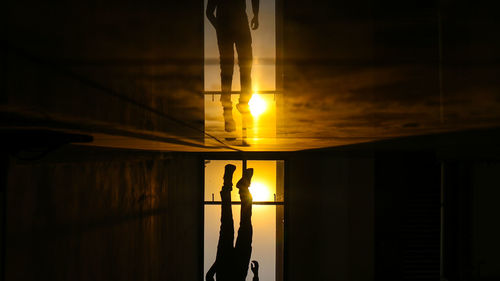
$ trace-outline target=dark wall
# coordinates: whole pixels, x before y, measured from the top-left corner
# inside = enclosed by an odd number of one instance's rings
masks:
[[[285,131],[303,137],[329,137],[340,141],[361,142],[378,139],[481,127],[491,127],[500,125],[500,103],[498,74],[500,53],[500,39],[495,35],[500,25],[493,2],[447,1],[398,1],[394,0],[316,1],[312,6],[298,0],[283,1],[283,15],[284,97]],[[297,130],[298,126],[308,129]]]
[[[500,228],[497,223],[500,212],[498,207],[500,162],[498,157],[494,158],[490,156],[467,159],[451,159],[445,162],[444,177],[444,196],[445,200],[444,211],[444,230],[445,239],[443,244],[444,264],[444,275],[450,280],[498,280],[500,276],[499,266],[500,262],[498,253],[500,250],[498,240],[500,233]]]
[[[33,161],[21,161],[11,157],[8,171],[6,241],[6,280],[197,280],[203,270],[199,255],[202,245],[202,211],[200,203],[202,196],[202,166],[198,158],[184,155],[119,151],[106,151],[87,148],[69,148],[56,151],[41,160]]]
[[[498,200],[500,197],[500,161],[475,161],[473,168],[473,192],[472,196],[473,200],[473,234],[472,232],[474,250],[473,252],[474,262],[473,266],[476,275],[485,280],[496,280],[500,279],[500,244],[499,240],[500,234],[500,227],[497,223],[500,213],[500,209],[498,206]]]
[[[440,212],[441,182],[441,164],[432,151],[379,151],[375,153],[375,280],[438,280],[440,275],[440,229],[441,225]]]
[[[288,160],[286,180],[286,224],[285,235],[286,243],[285,272],[286,280],[373,280],[374,268],[374,158],[369,156],[342,157],[317,154],[300,153]]]
[[[449,280],[495,280],[499,278],[498,239],[500,229],[496,222],[500,212],[497,205],[500,167],[499,138],[498,130],[477,130],[465,132],[403,138],[321,150],[295,153],[287,160],[286,181],[285,267],[288,280],[418,280],[437,280],[442,276]]]

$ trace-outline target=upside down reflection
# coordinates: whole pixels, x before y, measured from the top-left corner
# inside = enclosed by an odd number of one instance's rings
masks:
[[[236,242],[234,246],[234,226],[231,203],[232,179],[236,166],[229,164],[225,166],[224,183],[220,193],[222,201],[221,208],[221,223],[216,259],[214,263],[207,272],[206,277],[206,281],[214,281],[214,274],[218,281],[243,281],[246,279],[252,251],[252,243],[253,229],[251,220],[252,212],[252,195],[249,190],[253,173],[253,168],[243,170],[243,175],[236,185],[239,190],[241,201],[241,206],[240,225]],[[252,261],[251,269],[254,275],[253,280],[258,281],[259,279],[258,272],[260,264],[256,261]]]

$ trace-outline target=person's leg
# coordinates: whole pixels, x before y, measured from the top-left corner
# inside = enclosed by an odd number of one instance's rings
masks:
[[[240,70],[240,77],[241,91],[238,108],[240,112],[245,113],[242,111],[248,111],[248,103],[251,97],[252,93],[252,85],[251,74],[253,58],[252,49],[252,40],[249,25],[246,19],[242,21],[238,29],[237,35],[235,37],[235,42],[236,48],[238,55],[238,62]]]
[[[233,174],[236,168],[234,165],[227,164],[225,168],[224,179],[224,183],[220,193],[221,197],[221,224],[217,249],[216,263],[217,265],[217,274],[220,275],[226,273],[232,269],[228,268],[231,263],[233,249],[234,235],[234,226],[232,214],[231,198],[232,182]]]
[[[253,200],[248,188],[250,186],[251,178],[253,174],[253,169],[247,169],[243,174],[242,179],[237,184],[241,200],[241,209],[240,226],[238,232],[238,236],[236,241],[235,252],[237,262],[236,265],[236,271],[239,277],[243,279],[246,277],[248,270],[252,249],[252,243],[253,229],[251,221],[252,211],[252,204]]]
[[[235,123],[232,114],[232,109],[231,94],[232,82],[234,67],[234,41],[231,30],[226,30],[220,27],[217,32],[217,36],[220,58],[221,80],[221,96],[220,100],[222,104],[224,112],[225,126],[226,131],[230,132],[235,130]]]

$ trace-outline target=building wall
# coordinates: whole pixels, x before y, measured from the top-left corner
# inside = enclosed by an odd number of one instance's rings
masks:
[[[199,253],[202,246],[202,211],[200,203],[202,196],[202,166],[198,158],[179,154],[166,154],[72,148],[58,151],[38,161],[22,161],[12,158],[9,164],[6,207],[7,218],[6,227],[6,280],[197,280],[201,274],[202,266]]]
[[[316,1],[314,5],[305,5],[302,0],[283,1],[283,54],[284,104],[282,110],[286,122],[280,128],[288,137],[307,138],[330,138],[340,143],[360,143],[374,140],[430,133],[499,126],[500,86],[497,77],[500,40],[495,34],[500,24],[494,13],[493,3],[470,3],[466,1],[400,1],[392,0]]]
[[[373,280],[374,275],[374,160],[371,156],[353,157],[300,153],[288,160],[285,188],[286,199],[285,260],[286,280]]]
[[[375,153],[375,276],[375,280],[406,280],[414,278],[421,280],[437,280],[440,275],[440,229],[441,225],[440,210],[441,184],[441,166],[433,151],[417,150],[409,150],[391,151],[383,150]]]
[[[466,159],[447,159],[444,168],[444,196],[445,200],[444,209],[444,238],[443,248],[444,262],[443,266],[444,276],[450,280],[498,280],[500,277],[498,252],[500,248],[498,241],[500,230],[496,221],[500,212],[497,204],[499,180],[498,175],[500,171],[500,163],[497,150],[492,149],[487,156],[477,157]]]
[[[481,280],[498,280],[500,277],[500,257],[498,254],[500,251],[500,243],[497,241],[500,236],[500,228],[496,222],[500,213],[498,205],[498,198],[500,198],[500,180],[499,176],[500,168],[500,160],[494,161],[475,161],[473,168],[473,192],[472,196],[473,224],[473,230],[472,234],[473,240],[473,264],[474,274]]]

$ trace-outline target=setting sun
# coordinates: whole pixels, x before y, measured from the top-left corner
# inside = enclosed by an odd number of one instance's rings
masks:
[[[267,107],[267,103],[262,98],[259,94],[255,93],[252,96],[252,97],[249,102],[249,105],[252,116],[257,117],[259,116],[266,111]]]
[[[254,182],[250,185],[249,189],[252,195],[254,201],[271,201],[271,193],[268,187],[265,185],[259,182]]]

